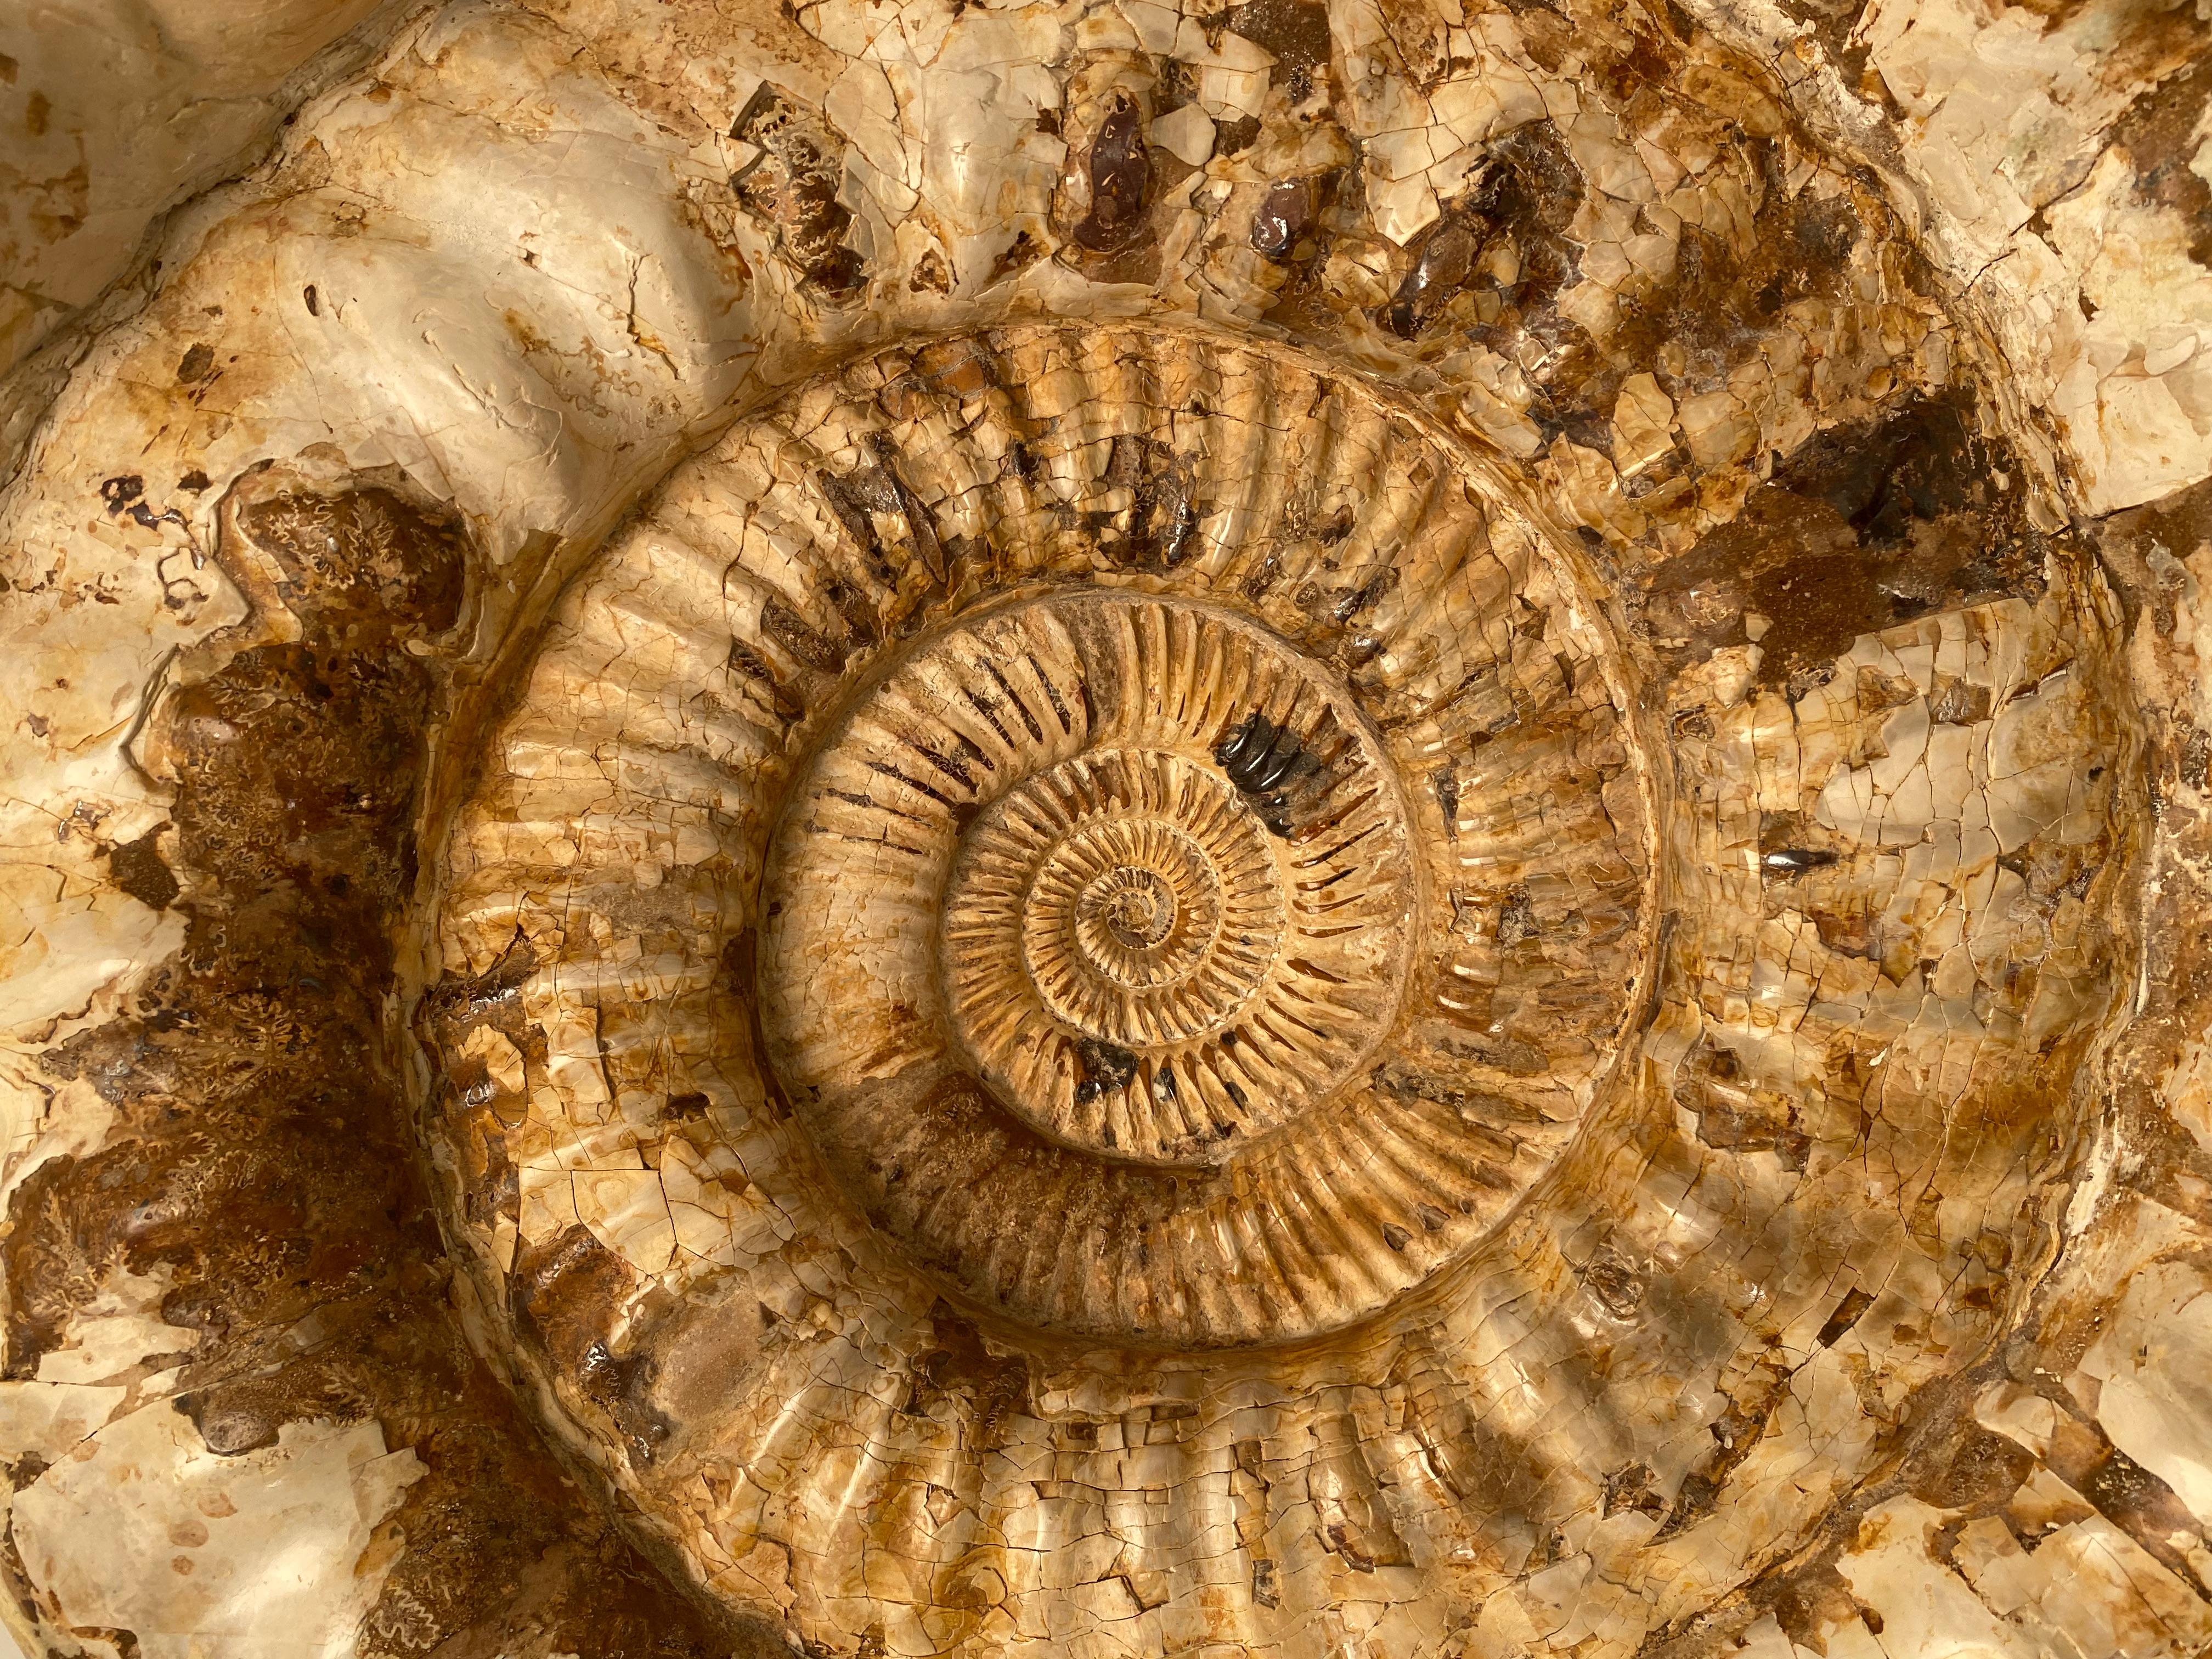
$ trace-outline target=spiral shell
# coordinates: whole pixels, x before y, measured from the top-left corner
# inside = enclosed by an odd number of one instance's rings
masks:
[[[1130,1550],[1184,1599],[1208,1597],[1208,1516],[1264,1512],[1278,1439],[1340,1558],[1419,1587],[1494,1542],[1487,1506],[1529,1504],[1513,1472],[1549,1457],[1574,1492],[1638,1467],[1606,1407],[1607,1364],[1696,1369],[1698,1333],[1724,1311],[1798,1344],[1869,1305],[1802,1277],[1826,1245],[1786,1225],[1796,1182],[1858,1214],[1862,1089],[1900,1088],[1897,1136],[1948,1135],[1921,1107],[1963,1054],[1979,1129],[1942,1140],[1943,1182],[1998,1192],[2023,1127],[1997,1103],[2040,1045],[2084,1042],[2095,996],[2002,967],[2008,886],[1971,899],[1986,1016],[1896,1002],[1871,963],[1831,952],[1803,985],[1765,966],[1813,949],[1770,880],[1825,917],[1891,903],[1892,865],[1781,849],[1774,874],[1717,840],[1735,797],[1671,809],[1638,707],[1637,666],[1576,560],[1485,462],[1342,374],[1200,332],[1032,325],[882,353],[798,392],[687,465],[563,603],[456,830],[440,931],[454,1015],[437,1032],[460,1107],[436,1121],[450,1225],[522,1320],[594,1307],[581,1382],[554,1381],[565,1421],[719,1595],[807,1629],[853,1629],[927,1603],[1036,1612],[1066,1606],[1069,1542],[1101,1525],[1085,1493],[1140,1480],[1170,1507]],[[1988,762],[2000,848],[2047,820],[2092,846],[2116,798],[2103,782],[2071,817],[2044,805],[2038,721],[2094,721],[2057,640],[2099,637],[2078,595],[2053,586],[2037,612],[2014,600],[1871,638],[1801,704],[1810,742],[1871,755],[1896,685],[1980,675],[2009,757]],[[1275,1546],[1252,1534],[1215,1623],[1276,1640]],[[1984,1328],[1970,1307],[1882,1341],[1884,1374],[1912,1375]],[[1872,775],[1823,762],[1821,815],[1877,845]],[[1771,741],[1673,724],[1674,773],[1708,791],[1720,744]],[[1790,1108],[1774,1079],[1790,1066],[1828,1068],[1820,1111]],[[910,1583],[869,1577],[878,1551],[924,1552]],[[1649,993],[1662,958],[1686,988],[1662,1004]],[[1800,799],[1764,759],[1760,799]],[[1690,890],[1662,903],[1665,846]]]
[[[564,778],[615,765],[626,788],[698,803],[700,848],[681,859],[718,921],[685,938],[624,1020],[712,1048],[738,1111],[787,1101],[802,1147],[743,1136],[745,1180],[790,1212],[817,1163],[835,1188],[804,1201],[850,1205],[898,1264],[1022,1328],[1100,1340],[1201,1346],[1279,1341],[1366,1317],[1475,1244],[1563,1146],[1589,1097],[1638,969],[1644,815],[1606,644],[1565,568],[1479,465],[1361,387],[1285,358],[1190,335],[1034,329],[879,357],[733,435],[665,499],[649,586],[605,594],[610,624],[726,628],[720,672],[666,662],[673,725],[623,689],[617,724],[590,750],[536,735],[612,688],[603,647],[579,637],[543,660],[507,753]],[[625,1139],[599,1090],[542,1093],[551,1164],[588,1170]],[[566,876],[588,926],[595,872],[629,833],[618,821],[588,836]],[[525,1167],[520,1227],[526,1248],[571,1213]],[[732,948],[744,954],[760,1042],[742,1036],[744,997],[708,983]],[[680,1249],[653,1267],[690,1279],[718,1251]],[[469,904],[455,920],[480,936],[512,912]],[[564,1028],[607,1022],[550,987]],[[514,889],[488,867],[459,890]]]
[[[1112,1161],[1204,1167],[1224,1163],[1232,1139],[1266,1133],[1334,1091],[1373,1049],[1395,1010],[1414,906],[1401,798],[1354,708],[1283,645],[1224,613],[1126,593],[1036,599],[963,624],[907,654],[827,741],[787,808],[769,862],[763,998],[777,1070],[810,1102],[839,1101],[819,1129],[825,1144],[846,1146],[890,1107],[883,1094],[929,1093],[962,1071],[983,1079],[1005,1109],[1060,1146]],[[914,1049],[891,1054],[876,1036],[812,1018],[806,981],[818,974],[857,1006],[910,1008]]]
[[[676,0],[659,7],[271,2],[265,30],[198,32],[120,80],[98,41],[144,21],[94,0],[79,30],[0,50],[23,153],[0,325],[0,443],[6,894],[0,1651],[235,1655],[1436,1659],[2022,1650],[2140,1659],[2212,1650],[2203,1363],[2212,1354],[2207,632],[2212,461],[2192,131],[2211,86],[2180,9],[1900,1],[1879,24],[1755,6],[844,7]],[[143,91],[183,124],[135,156]]]
[[[1395,1024],[1417,911],[1401,792],[1352,700],[1281,641],[1213,609],[1110,591],[1035,599],[984,616],[906,653],[820,750],[787,806],[769,861],[760,988],[770,1059],[817,1142],[866,1212],[982,1299],[1048,1328],[1201,1341],[1295,1329],[1309,1322],[1220,1285],[1293,1286],[1282,1249],[1254,1247],[1238,1184],[1257,1183],[1276,1206],[1311,1206],[1307,1140],[1327,1128],[1352,1145],[1380,1120],[1369,1089],[1335,1098]],[[1159,1265],[1115,1321],[1098,1319],[1094,1284],[1070,1250]],[[1053,1242],[1031,1232],[1043,1214],[1082,1223]],[[1360,1208],[1390,1214],[1391,1194],[1358,1189]],[[879,1017],[824,1018],[825,1002]],[[1320,1261],[1295,1257],[1301,1277],[1321,1279]]]

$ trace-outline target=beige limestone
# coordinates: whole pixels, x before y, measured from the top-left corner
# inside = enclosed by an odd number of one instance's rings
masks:
[[[0,995],[7,1621],[33,1650],[76,1655],[711,1654],[1475,1656],[2193,1655],[2212,1641],[2212,1317],[2204,621],[2212,465],[2212,18],[2189,4],[1599,7],[747,4],[454,3],[428,8],[23,14],[0,41],[0,333],[10,343],[0,529]]]

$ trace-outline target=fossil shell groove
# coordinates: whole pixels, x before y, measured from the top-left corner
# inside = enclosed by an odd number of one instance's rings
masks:
[[[1777,1120],[1757,1186],[1711,1194],[1665,1150],[1686,1109],[1711,1126],[1765,1122],[1762,1079],[1790,1064],[1913,1082],[1895,1127],[1908,1144],[1929,1134],[1948,1190],[2007,1191],[2003,1079],[2097,1018],[2096,962],[2008,975],[1992,956],[2024,888],[1968,889],[1984,1014],[1884,1005],[1884,979],[1837,957],[1811,991],[1736,978],[1729,957],[1769,878],[1656,802],[1621,687],[1633,672],[1561,556],[1490,473],[1366,391],[1285,356],[1195,334],[1034,326],[883,353],[799,392],[675,475],[641,522],[567,599],[458,836],[442,928],[448,965],[500,1006],[447,1050],[489,1081],[448,1127],[456,1224],[493,1270],[523,1272],[587,1231],[640,1277],[613,1350],[672,1375],[723,1355],[725,1396],[630,1436],[632,1490],[717,1591],[799,1621],[909,1605],[850,1576],[921,1458],[939,1457],[976,1531],[945,1534],[930,1571],[956,1587],[990,1565],[995,1607],[1049,1606],[1060,1537],[1139,1443],[1166,1508],[1131,1547],[1176,1595],[1199,1593],[1208,1516],[1237,1505],[1243,1436],[1351,1444],[1377,1410],[1397,1426],[1304,1476],[1362,1559],[1407,1575],[1406,1595],[1482,1535],[1478,1474],[1449,1445],[1603,1407],[1601,1379],[1579,1366],[1593,1319],[1655,1369],[1690,1365],[1706,1298],[1810,1329],[1835,1311],[1817,1282],[1767,1298],[1815,1243],[1776,1231],[1801,1170],[1849,1185],[1864,1120]],[[1803,699],[1808,732],[1889,725],[1943,674],[1986,687],[1987,860],[2049,823],[2087,855],[2107,833],[2111,783],[2066,798],[2031,733],[2046,719],[2094,725],[2095,607],[2055,584],[2036,609],[2013,599],[1862,643],[1849,677]],[[1273,1054],[1288,1082],[1257,1099],[1251,1136],[1197,1133],[1231,1096],[1217,1033],[1246,1029],[1294,948],[1309,968],[1383,997],[1344,1048],[1317,1018]],[[1366,915],[1333,968],[1314,945],[1257,947],[1301,926],[1284,853],[1343,803],[1297,788],[1284,730],[1339,767],[1382,852],[1338,860]],[[1696,1048],[1672,1094],[1609,1062],[1652,950],[1666,949],[1744,1047]],[[1097,1000],[1144,951],[1178,971],[1185,902],[1255,909],[1253,964],[1225,959],[1203,1018]],[[1869,854],[1808,865],[1820,910],[1881,908],[1899,878],[1846,768],[1821,802]],[[1278,1627],[1277,1561],[1256,1543],[1225,1602],[1256,1642]],[[963,1004],[963,950],[979,927],[1046,973],[997,981]],[[1655,811],[1684,893],[1670,941],[1653,913],[1646,827]],[[1918,1114],[1935,1076],[1957,1064],[1982,1127],[1960,1135]],[[1883,1362],[1911,1375],[1985,1315],[1966,1309],[1941,1331],[1887,1339]],[[1749,1263],[1715,1283],[1668,1275],[1682,1237]],[[1609,1428],[1556,1451],[1586,1478],[1622,1454]],[[957,1390],[927,1381],[964,1342],[981,1371]],[[1738,1485],[1737,1526],[1778,1499],[1764,1476]],[[513,1207],[466,1194],[513,1165]],[[1075,1483],[1048,1498],[1024,1444]],[[1698,778],[1698,738],[1677,734],[1678,768]],[[1423,1471],[1384,1485],[1395,1444]],[[1682,1012],[1645,1008],[1662,1044]]]
[[[702,600],[734,623],[715,720],[671,732],[639,716],[635,680],[597,754],[617,755],[625,787],[698,799],[720,855],[691,866],[758,923],[753,969],[765,1053],[744,1060],[738,1103],[781,1095],[847,1195],[878,1227],[977,1304],[1042,1331],[1177,1346],[1283,1340],[1367,1316],[1475,1243],[1561,1147],[1589,1097],[1637,970],[1644,818],[1601,642],[1559,566],[1480,471],[1349,382],[1204,336],[1038,329],[893,353],[732,438],[668,495],[653,589],[606,595],[611,613],[664,638]],[[625,1139],[602,1097],[570,1101],[555,1085],[549,1175],[590,1167]],[[511,774],[578,775],[534,735],[539,696],[566,707],[591,671],[547,661],[507,744]],[[554,1221],[526,1159],[520,1227],[527,1244]],[[702,997],[727,947],[709,933],[690,947]],[[1444,752],[1474,732],[1481,764],[1460,781]],[[514,913],[469,908],[453,921],[479,938]],[[671,1034],[664,993],[626,1014]],[[599,856],[588,843],[566,877],[573,894]],[[1307,411],[1282,429],[1267,408]]]
[[[2212,44],[2203,9],[2118,0],[1158,5],[270,0],[248,20],[134,4],[72,0],[105,33],[0,19],[1,359],[0,500],[0,1625],[68,1659],[2185,1659],[2212,1650]]]

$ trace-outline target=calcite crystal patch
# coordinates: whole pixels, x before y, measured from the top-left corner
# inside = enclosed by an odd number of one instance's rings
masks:
[[[1,20],[0,567],[0,1620],[27,1654],[71,1659],[2180,1659],[2212,1649],[2212,1097],[2206,580],[2212,580],[2212,23],[2189,5],[1306,4],[452,3],[276,18],[265,41],[165,22],[156,86],[106,99],[43,20]]]

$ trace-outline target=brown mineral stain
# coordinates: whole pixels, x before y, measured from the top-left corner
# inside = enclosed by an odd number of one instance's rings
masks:
[[[778,252],[797,267],[812,290],[836,304],[856,298],[866,282],[866,264],[858,252],[843,243],[854,216],[838,199],[844,179],[843,142],[817,112],[790,100],[764,81],[732,124],[730,137],[757,146],[759,153],[729,181],[738,204],[773,228]]]
[[[131,1012],[42,1055],[50,1076],[85,1080],[114,1109],[116,1129],[100,1150],[48,1160],[14,1191],[0,1255],[10,1282],[6,1374],[30,1377],[78,1310],[124,1271],[167,1274],[163,1317],[198,1333],[173,1398],[216,1454],[271,1446],[288,1421],[377,1419],[390,1446],[411,1449],[428,1473],[408,1487],[398,1519],[407,1542],[362,1626],[360,1649],[374,1659],[436,1649],[474,1659],[534,1639],[595,1659],[690,1659],[765,1650],[712,1625],[645,1564],[568,1479],[452,1323],[443,1253],[383,1029],[383,1006],[393,983],[391,933],[415,879],[413,822],[443,690],[436,653],[463,611],[471,548],[455,522],[394,484],[307,485],[270,469],[251,473],[228,504],[229,522],[278,573],[276,598],[296,623],[296,640],[249,646],[178,690],[155,729],[176,783],[173,826],[109,851],[112,878],[144,902],[185,911],[187,942],[177,958],[151,967]],[[142,482],[112,479],[111,507],[135,501]],[[186,1520],[173,1541],[198,1548],[208,1529]],[[210,1519],[234,1512],[222,1493],[200,1501]]]
[[[1328,7],[1316,0],[1247,0],[1228,10],[1227,27],[1270,53],[1275,61],[1269,68],[1270,86],[1283,88],[1291,106],[1303,105],[1316,88],[1326,85],[1333,51]]]
[[[119,844],[106,851],[112,879],[118,888],[157,911],[165,908],[178,897],[181,889],[158,848],[160,831],[157,828],[128,843]]]
[[[1090,210],[1072,232],[1078,246],[1097,254],[1119,252],[1144,231],[1152,194],[1152,164],[1146,143],[1142,111],[1127,94],[1119,94],[1092,140],[1086,163],[1090,185]]]
[[[1853,1286],[1844,1295],[1815,1336],[1816,1344],[1822,1347],[1830,1346],[1855,1327],[1868,1308],[1872,1305],[1875,1297],[1862,1287]]]
[[[1968,398],[1915,398],[1882,421],[1813,438],[1748,496],[1740,514],[1650,576],[1639,625],[1674,663],[1698,660],[1716,648],[1746,642],[1745,611],[1769,619],[1759,643],[1759,681],[1798,692],[1824,679],[1832,663],[1856,638],[1947,605],[2041,592],[2047,539],[2027,522],[2024,470],[2002,442],[1981,434]]]
[[[1467,337],[1488,344],[1509,344],[1522,332],[1553,347],[1551,375],[1564,374],[1566,359],[1588,360],[1592,344],[1580,325],[1559,317],[1553,304],[1579,270],[1580,252],[1567,234],[1584,192],[1582,174],[1555,126],[1547,120],[1516,128],[1493,144],[1474,183],[1418,239],[1382,320],[1393,333],[1411,342],[1428,333],[1472,283],[1494,290],[1498,308],[1490,316],[1468,309]],[[1506,258],[1495,267],[1484,259],[1494,248]]]
[[[1998,1504],[2007,1501],[2034,1469],[2034,1455],[2014,1442],[1977,1427],[1968,1426],[1945,1458],[1928,1460],[1917,1472],[1910,1489],[1924,1501],[1941,1508],[1966,1509]]]
[[[1203,507],[1194,500],[1196,488],[1194,462],[1158,440],[1122,434],[1112,441],[1104,478],[1109,487],[1130,491],[1133,500],[1126,511],[1093,523],[1105,556],[1125,567],[1152,570],[1171,570],[1190,555]]]
[[[2212,185],[2189,165],[2196,148],[2191,140],[2212,99],[2212,56],[2203,55],[2200,46],[2189,66],[2139,97],[2112,130],[2111,142],[2125,152],[2135,170],[2135,192],[2140,199],[2168,210],[2179,216],[2190,235],[2189,257],[2201,266],[2212,267]]]

